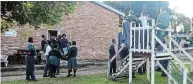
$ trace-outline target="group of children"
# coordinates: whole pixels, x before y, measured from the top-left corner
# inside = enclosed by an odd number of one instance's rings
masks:
[[[65,60],[69,63],[67,65],[68,69],[68,73],[67,77],[73,76],[72,75],[71,73],[73,68],[74,73],[73,77],[77,76],[76,75],[77,65],[77,61],[76,57],[77,57],[78,48],[76,46],[76,41],[69,42],[67,41],[65,33],[64,35],[63,33],[62,38],[60,34],[58,37],[58,38],[51,37],[51,39],[47,41],[45,35],[42,35],[43,41],[42,39],[41,46],[41,54],[45,57],[42,57],[44,61],[45,65],[43,77],[48,77],[53,78],[57,77],[54,75],[57,75],[56,72],[59,74],[60,60],[61,59]],[[34,57],[36,56],[36,50],[34,45],[33,44],[33,38],[31,37],[28,38],[27,50],[28,50],[26,58],[26,80],[28,80],[37,81],[35,77],[34,72],[35,68],[34,67],[35,61]]]
[[[179,44],[184,48],[191,47],[193,47],[193,31],[191,34],[191,31],[189,31],[184,35],[188,35],[188,37],[177,37],[176,39]],[[178,35],[178,34],[177,33],[177,35]]]

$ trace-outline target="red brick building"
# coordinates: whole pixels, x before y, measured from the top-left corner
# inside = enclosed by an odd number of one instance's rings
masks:
[[[13,29],[17,31],[17,36],[15,37],[8,37],[4,35],[6,34],[1,34],[1,54],[5,54],[10,55],[15,54],[17,49],[22,49],[26,48],[27,38],[27,37],[31,36],[34,37],[34,43],[36,47],[36,48],[40,48],[41,39],[41,35],[45,34],[48,38],[51,35],[57,35],[65,33],[68,35],[69,39],[77,41],[78,50],[78,59],[95,59],[102,60],[107,59],[108,55],[108,46],[111,41],[112,37],[113,38],[117,39],[118,37],[120,16],[124,16],[124,14],[108,6],[101,2],[83,2],[83,4],[79,5],[78,6],[74,13],[71,14],[67,16],[64,16],[62,21],[54,27],[52,28],[47,28],[43,27],[39,29],[35,30],[31,28],[28,27],[31,27],[27,25],[23,26],[14,26]]]

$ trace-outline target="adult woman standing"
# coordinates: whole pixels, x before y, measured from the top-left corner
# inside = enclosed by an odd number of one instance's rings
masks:
[[[26,80],[28,80],[37,81],[34,75],[34,69],[35,71],[34,67],[35,61],[36,50],[33,44],[33,39],[34,38],[30,37],[28,39],[29,44],[28,42],[27,46],[27,50],[26,63]],[[30,78],[31,76],[31,80]]]

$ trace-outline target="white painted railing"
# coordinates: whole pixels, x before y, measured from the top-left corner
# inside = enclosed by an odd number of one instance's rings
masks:
[[[179,67],[181,67],[183,77],[182,82],[183,80],[183,84],[187,84],[187,78],[188,80],[191,79],[187,77],[188,70],[186,66],[184,64],[172,51],[172,43],[174,43],[193,63],[193,57],[191,57],[180,45],[176,43],[172,37],[171,32],[175,31],[171,28],[171,26],[170,25],[168,29],[161,29],[157,27],[155,27],[155,20],[152,20],[152,24],[154,25],[150,26],[148,25],[144,27],[137,27],[135,23],[133,26],[133,22],[129,23],[130,25],[130,36],[129,55],[125,57],[124,61],[129,58],[129,60],[125,67],[124,67],[125,69],[128,65],[129,67],[129,84],[132,84],[132,78],[133,66],[132,68],[133,57],[132,53],[134,52],[145,53],[151,53],[151,84],[155,84],[155,71],[154,67],[155,63],[159,63],[158,64],[161,68],[168,76],[168,83],[171,84],[171,79],[175,84],[179,84],[178,83],[175,78],[176,77],[172,77],[171,72],[170,70],[166,70],[159,62],[159,60],[167,59],[170,60],[172,59],[180,65]],[[171,56],[169,57],[156,59],[156,54],[155,50],[156,52],[155,45],[157,41],[163,48],[163,49],[167,51],[163,53],[167,53]],[[168,44],[164,44],[157,36],[156,34],[156,30],[164,31],[168,32],[168,40],[169,40]],[[123,45],[119,50],[108,62],[108,67],[107,76],[109,76],[110,64],[116,58],[126,45]],[[148,74],[147,75],[148,80],[150,80],[150,75],[148,75],[149,73],[150,67],[149,65],[147,69]],[[121,74],[124,69],[122,71],[117,74]],[[148,61],[149,59],[146,61],[149,63]],[[140,63],[139,67],[141,65]],[[170,68],[170,65],[169,66]]]
[[[133,28],[132,25],[133,24],[131,21],[130,26],[130,33],[131,35],[129,36],[133,38],[130,38],[131,44],[131,50],[134,52],[140,52],[147,53],[151,52],[150,45],[149,46],[150,42],[150,32],[152,28],[151,26],[141,27],[136,27],[136,26],[135,24]]]
[[[152,20],[152,26],[148,26],[150,25],[143,27],[136,27],[136,24],[133,26],[132,27],[133,23],[130,23],[130,52],[136,52],[151,53],[151,77],[151,84],[153,84],[155,83],[154,79],[155,77],[154,70],[155,72],[154,67],[155,63],[157,63],[160,65],[158,61],[156,62],[155,62],[156,60],[154,59],[156,58],[155,53],[155,45],[156,41],[167,51],[164,53],[169,53],[170,56],[181,66],[183,74],[183,84],[186,84],[187,82],[187,68],[183,63],[172,51],[172,39],[171,32],[175,31],[172,28],[171,30],[171,26],[167,29],[161,29],[157,27],[155,27],[155,20]],[[169,44],[165,44],[158,38],[156,34],[156,30],[158,30],[168,32],[169,38]],[[133,83],[132,82],[132,53],[130,53],[129,62],[129,84]],[[175,84],[179,84],[177,82],[172,75],[170,75],[171,72],[163,68],[163,66],[160,66],[169,77],[169,80],[172,80]],[[168,59],[172,59],[170,58],[168,57]],[[145,38],[145,42],[144,40]],[[150,47],[151,45],[151,49]]]

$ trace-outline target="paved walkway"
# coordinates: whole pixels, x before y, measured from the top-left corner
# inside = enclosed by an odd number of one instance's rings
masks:
[[[8,65],[8,67],[1,67],[1,72],[13,71],[24,70],[25,70],[26,67],[25,64],[13,64],[15,65],[11,64],[13,65]],[[100,61],[102,62],[94,61],[78,61],[78,67],[80,67],[90,65],[103,64],[107,64],[107,61]],[[46,65],[35,65],[35,67],[37,70],[40,69],[44,69],[44,66]],[[61,61],[60,67],[61,66],[62,67],[66,67],[67,65],[66,61]]]
[[[87,75],[98,74],[104,74],[105,76],[106,70],[107,69],[98,69],[100,70],[96,70],[82,71],[77,71],[77,76],[83,75]],[[21,80],[25,80],[25,75],[21,75],[23,76],[17,76],[5,77],[1,77],[1,82],[7,82],[5,81],[9,82],[7,81]],[[64,77],[68,74],[66,73],[59,73],[61,74],[56,76],[58,77]],[[37,79],[43,78],[42,75],[35,75]]]
[[[106,73],[107,67],[108,66],[104,64],[102,65],[90,65],[82,67],[79,68],[77,72],[77,75],[86,75],[95,74]],[[21,70],[19,71],[13,71],[3,72],[1,75],[1,81],[3,82],[7,81],[20,80],[25,80],[25,71],[21,71]],[[43,75],[43,70],[36,70],[35,73],[36,78],[39,79],[44,77],[42,77]],[[62,68],[61,70],[60,68],[60,75],[57,76],[62,77],[63,77],[67,75],[67,70],[66,68]]]

